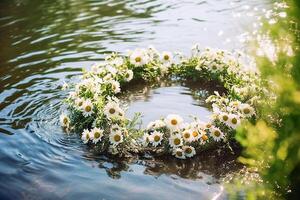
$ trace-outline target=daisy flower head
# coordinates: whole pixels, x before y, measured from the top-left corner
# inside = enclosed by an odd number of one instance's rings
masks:
[[[116,146],[121,143],[123,142],[123,136],[121,132],[122,131],[118,131],[111,133],[109,137],[109,139],[110,143],[114,146]]]
[[[148,63],[148,58],[142,50],[136,49],[138,50],[133,51],[130,56],[130,63],[136,66],[137,67],[144,65]]]
[[[214,140],[218,142],[219,141],[224,138],[224,135],[222,131],[218,128],[214,127],[211,131],[210,133]]]
[[[248,117],[250,117],[254,115],[255,113],[254,108],[252,107],[248,104],[241,104],[239,108],[243,116]]]
[[[150,141],[154,147],[156,147],[161,144],[161,142],[163,138],[163,133],[162,133],[158,131],[154,131],[150,136]]]
[[[126,81],[128,82],[132,80],[133,79],[133,75],[134,75],[132,70],[126,70],[125,74],[124,75]]]
[[[234,129],[240,124],[240,120],[239,116],[234,114],[230,114],[229,116],[229,120],[226,124],[230,127]]]
[[[182,137],[180,134],[173,134],[175,135],[171,135],[169,139],[169,144],[172,148],[176,148],[180,146],[182,146],[183,142]]]
[[[119,104],[113,101],[111,101],[107,103],[104,108],[104,113],[106,116],[106,117],[110,119],[118,117],[118,113],[120,109],[119,106]]]
[[[180,126],[183,121],[182,117],[178,115],[174,114],[170,114],[165,118],[165,122],[168,128],[172,130],[177,130],[181,127]]]
[[[68,128],[70,124],[70,120],[68,116],[66,114],[62,113],[60,116],[60,122],[62,127]]]
[[[154,120],[156,121],[149,122],[147,126],[147,130],[153,130],[162,128],[166,126],[167,125],[163,122],[165,121],[159,120]]]
[[[116,94],[120,92],[121,91],[120,87],[120,83],[119,82],[115,80],[111,80],[110,82],[112,91]]]
[[[203,135],[202,133],[200,140],[200,144],[202,145],[206,144],[209,140],[209,137],[204,133]]]
[[[229,121],[229,114],[223,112],[221,113],[220,113],[218,117],[221,122],[226,123]]]
[[[173,150],[172,154],[177,158],[182,159],[186,159],[183,149],[179,148],[177,148]]]
[[[84,129],[84,132],[83,130],[81,138],[84,144],[88,143],[90,139],[91,141],[92,139],[92,137],[90,136],[92,136],[89,130],[88,129]]]
[[[84,99],[79,97],[75,99],[75,105],[80,108],[81,108],[84,102]]]
[[[88,117],[92,115],[93,111],[93,105],[91,101],[92,100],[87,99],[89,100],[84,101],[82,105],[83,115],[86,117]]]
[[[93,143],[95,144],[99,142],[99,140],[100,142],[103,136],[103,130],[100,129],[96,127],[92,129],[90,133],[91,133],[93,139]]]
[[[185,142],[192,142],[193,141],[193,137],[192,132],[189,128],[188,130],[185,130],[182,132],[182,136]]]
[[[201,135],[197,129],[193,129],[191,130],[192,134],[192,141],[198,141],[200,139]]]
[[[163,51],[161,55],[161,59],[163,63],[172,63],[173,57],[172,53],[171,52]]]
[[[148,133],[144,133],[144,134],[141,140],[142,144],[144,147],[148,146],[148,145],[150,142],[150,135]]]
[[[186,157],[190,157],[189,158],[193,157],[196,153],[195,148],[192,146],[183,146],[182,149]]]

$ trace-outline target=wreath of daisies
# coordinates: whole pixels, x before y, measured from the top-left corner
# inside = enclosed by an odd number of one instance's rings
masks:
[[[105,57],[105,61],[93,65],[89,71],[84,71],[80,82],[74,85],[65,101],[68,106],[68,114],[64,113],[60,115],[60,121],[65,130],[80,133],[83,143],[87,144],[104,153],[122,156],[135,153],[139,154],[144,152],[171,154],[180,159],[191,158],[198,152],[208,147],[226,143],[233,138],[236,129],[243,120],[255,120],[257,116],[255,106],[261,89],[259,75],[251,68],[246,66],[242,55],[238,53],[208,48],[201,50],[198,45],[194,45],[190,56],[185,56],[181,53],[159,52],[153,47],[128,51],[127,55],[121,55],[115,52]],[[149,82],[172,77],[179,79],[191,79],[195,80],[202,79],[216,81],[223,85],[227,92],[221,95],[217,92],[207,98],[206,102],[211,103],[213,110],[210,122],[205,123],[195,117],[191,123],[185,123],[183,118],[176,114],[171,114],[151,122],[144,128],[137,127],[141,115],[137,112],[133,119],[128,119],[118,97],[122,87],[134,80],[142,79]],[[65,83],[62,89],[66,89],[72,86]]]

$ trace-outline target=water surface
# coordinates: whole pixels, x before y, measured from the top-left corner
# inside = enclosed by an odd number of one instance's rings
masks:
[[[124,52],[128,49],[153,45],[160,50],[180,51],[188,53],[193,43],[199,43],[202,48],[207,46],[231,50],[244,48],[242,33],[254,29],[255,13],[269,7],[268,1],[252,0],[217,0],[201,1],[147,0],[139,1],[131,0],[121,1],[107,0],[103,1],[89,0],[1,0],[0,5],[0,157],[0,199],[199,199],[226,198],[223,185],[219,183],[219,178],[233,170],[238,169],[240,165],[234,162],[236,155],[217,156],[213,155],[201,155],[192,161],[178,161],[172,158],[150,158],[122,160],[95,154],[82,143],[76,134],[65,134],[59,126],[58,116],[64,109],[61,100],[67,96],[67,91],[60,91],[60,85],[64,82],[77,82],[82,68],[89,68],[91,64],[104,58],[104,54],[114,51]],[[133,87],[123,98],[129,106],[127,114],[131,115],[135,112],[142,112],[144,124],[163,115],[176,112],[187,118],[191,115],[198,115],[204,122],[210,113],[209,106],[204,104],[204,98],[198,98],[194,96],[196,89],[210,95],[214,89],[205,84],[199,85],[176,83],[150,89],[146,86]]]

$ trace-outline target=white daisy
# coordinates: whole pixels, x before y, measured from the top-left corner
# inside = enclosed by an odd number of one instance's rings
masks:
[[[209,137],[204,133],[203,135],[202,133],[200,140],[200,144],[202,145],[206,144],[209,140]]]
[[[173,150],[172,154],[177,158],[181,159],[185,159],[186,158],[184,152],[181,148],[177,148]]]
[[[170,114],[165,118],[165,122],[168,128],[172,129],[170,130],[175,130],[179,129],[180,126],[183,121],[183,119],[178,115],[174,114]]]
[[[103,130],[100,129],[95,127],[95,128],[91,130],[91,134],[93,139],[93,142],[94,144],[98,143],[99,140],[100,142],[103,136]]]
[[[240,120],[239,116],[234,114],[230,114],[229,116],[229,120],[226,124],[230,127],[234,129],[240,124]]]
[[[116,58],[110,61],[110,64],[117,66],[115,67],[121,67],[119,66],[123,65],[124,61],[122,57],[116,57]]]
[[[154,131],[150,136],[150,141],[154,147],[156,147],[161,144],[161,142],[163,138],[163,133],[162,133],[158,131]]]
[[[224,134],[223,133],[219,128],[215,127],[211,130],[210,134],[213,138],[214,140],[218,142],[219,141],[224,138]]]
[[[120,104],[115,103],[117,102],[111,101],[107,103],[104,108],[104,113],[107,117],[108,118],[110,119],[118,117],[118,111],[120,110],[119,105]]]
[[[221,112],[223,113],[220,113],[218,117],[221,122],[226,123],[227,123],[229,119],[229,115],[227,113]]]
[[[192,142],[193,140],[192,132],[189,128],[188,130],[184,130],[182,133],[182,136],[185,142]]]
[[[68,128],[70,123],[70,119],[69,118],[66,114],[62,113],[60,116],[60,122],[62,127],[64,127]]]
[[[110,82],[112,90],[115,94],[120,92],[121,91],[120,87],[120,83],[118,81],[112,80]]]
[[[148,60],[148,57],[140,50],[135,50],[130,56],[130,63],[138,67],[139,66],[141,66],[147,64]]]
[[[180,134],[174,134],[176,135],[171,135],[171,137],[169,139],[169,144],[172,148],[176,148],[177,147],[182,146],[183,142],[182,137]]]
[[[195,148],[191,146],[183,146],[182,149],[184,152],[185,156],[190,158],[194,156],[196,153]]]
[[[88,143],[90,139],[91,140],[92,139],[90,131],[88,129],[84,129],[84,131],[82,133],[81,139],[82,139],[84,144]]]
[[[246,117],[250,117],[254,115],[255,113],[254,108],[252,107],[248,104],[241,104],[239,107],[240,110],[242,114]]]
[[[192,129],[191,133],[192,131],[192,141],[198,141],[200,139],[201,135],[199,131],[200,130],[194,129]]]
[[[126,71],[124,76],[126,81],[128,82],[132,80],[133,79],[133,75],[134,75],[132,70],[128,70]]]
[[[161,59],[163,63],[171,63],[173,59],[173,56],[171,52],[164,51],[163,53],[162,51]]]
[[[164,122],[161,120],[154,120],[156,121],[149,122],[147,126],[147,130],[159,129],[165,127],[166,126]]]
[[[148,145],[150,142],[150,135],[148,133],[144,133],[144,134],[141,140],[142,144],[144,147],[148,146]]]
[[[85,117],[91,116],[93,112],[93,105],[91,101],[92,100],[87,99],[89,100],[84,101],[82,106],[83,114]]]
[[[117,146],[119,144],[123,142],[123,136],[121,132],[120,131],[116,131],[116,132],[110,134],[109,140],[110,142],[113,146]]]
[[[84,99],[83,99],[79,97],[75,99],[75,105],[80,108],[81,108],[84,102]]]

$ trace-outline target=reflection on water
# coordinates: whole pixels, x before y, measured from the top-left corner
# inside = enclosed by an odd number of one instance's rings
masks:
[[[221,161],[217,155],[201,155],[193,161],[179,161],[169,158],[136,158],[124,160],[108,158],[95,154],[80,141],[77,135],[63,133],[58,124],[57,116],[63,110],[61,100],[68,94],[58,89],[63,81],[76,82],[82,67],[88,68],[93,62],[103,59],[103,54],[113,51],[124,52],[128,49],[154,44],[159,50],[167,50],[188,52],[192,44],[198,42],[202,47],[209,46],[228,49],[243,48],[240,38],[244,31],[253,29],[252,24],[255,20],[255,13],[269,6],[268,1],[250,0],[245,1],[219,0],[202,1],[164,0],[126,0],[122,1],[112,0],[99,1],[93,0],[82,1],[78,0],[0,0],[0,7],[0,160],[0,199],[87,199],[200,199],[208,199],[221,194],[221,198],[226,198],[223,188],[218,182],[219,177],[239,167],[234,161],[236,156],[222,156],[226,159]],[[205,120],[205,116],[209,114],[209,109],[203,101],[205,96],[211,93],[215,86],[204,83],[196,86],[188,83],[174,83],[151,89],[137,83],[124,96],[124,100],[130,107],[127,113],[144,112],[144,124],[174,110],[186,118],[188,114],[194,114]]]

